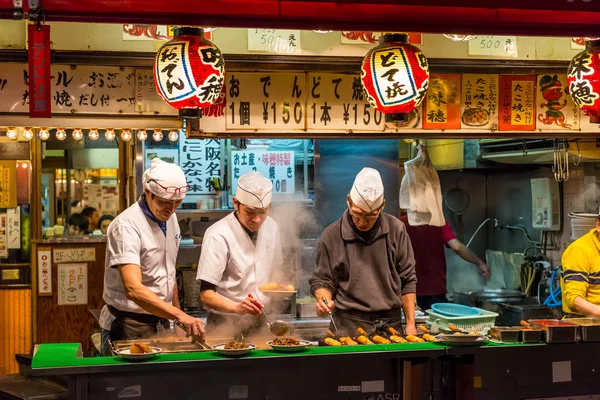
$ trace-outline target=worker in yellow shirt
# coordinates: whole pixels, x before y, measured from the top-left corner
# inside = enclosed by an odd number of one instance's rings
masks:
[[[592,317],[600,317],[600,214],[596,221],[596,228],[592,230],[568,246],[562,257],[562,274],[563,312],[570,314],[579,314]]]

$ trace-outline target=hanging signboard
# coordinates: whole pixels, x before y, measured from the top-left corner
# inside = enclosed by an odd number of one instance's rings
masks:
[[[272,181],[273,185],[273,194],[295,194],[295,172],[294,151],[275,151],[253,150],[231,151],[232,173],[232,188],[234,196],[237,188],[237,180],[246,173],[254,171],[260,172],[263,176]]]
[[[364,97],[364,93],[360,75],[331,74],[309,73],[307,84],[308,99],[307,110],[307,129],[332,130],[359,130],[382,131],[385,125],[382,113],[371,107]]]
[[[188,139],[181,135],[179,146],[179,164],[183,171],[190,186],[190,189],[186,195],[186,202],[191,201],[190,196],[197,195],[215,194],[215,190],[211,182],[212,178],[217,178],[221,179],[223,166],[222,153],[222,146],[220,140],[214,139]]]
[[[37,266],[38,270],[38,284],[37,282],[39,296],[52,296],[52,279],[51,256],[51,252],[50,248],[39,248],[37,252],[38,254]]]
[[[96,257],[95,248],[91,247],[89,248],[67,248],[69,249],[55,248],[54,250],[53,257],[55,263],[68,262],[96,261]]]
[[[248,29],[248,51],[255,52],[268,52],[284,54],[301,54],[301,30],[269,29]]]
[[[58,306],[69,305],[86,305],[88,302],[88,288],[87,265],[85,262],[80,264],[60,264],[57,266],[58,282]]]
[[[566,74],[537,75],[537,85],[538,95],[536,101],[536,128],[543,130],[579,130],[580,124],[580,111],[566,91],[567,78]]]
[[[535,98],[536,76],[501,75],[500,80],[499,129],[506,131],[510,130],[525,131],[530,131],[535,130],[536,125],[535,116]]]
[[[431,74],[425,102],[423,121],[423,129],[460,129],[461,89],[461,74]]]
[[[508,58],[518,57],[517,40],[517,36],[485,36],[481,35],[476,38],[468,41],[468,55],[477,57],[482,56],[486,56]]]
[[[7,249],[21,249],[21,210],[19,206],[15,208],[7,209],[7,221],[6,225],[7,243]]]
[[[462,74],[462,81],[461,122],[461,129],[485,129],[498,130],[498,84],[499,76],[492,74]]]
[[[0,258],[7,258],[8,256],[7,230],[7,217],[6,213],[0,213]]]
[[[226,74],[226,81],[228,85],[228,103],[226,113],[227,129],[237,129],[288,130],[305,129],[306,106],[306,75],[302,73],[279,73],[275,72],[253,73],[241,73],[234,72]]]
[[[29,116],[32,118],[51,118],[51,59],[50,36],[50,25],[28,25],[28,35],[29,85],[29,92],[30,96],[29,107]]]
[[[0,160],[0,208],[13,208],[17,207],[16,166],[16,161],[4,160]]]

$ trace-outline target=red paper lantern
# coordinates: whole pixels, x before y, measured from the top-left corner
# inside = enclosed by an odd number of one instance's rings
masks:
[[[220,50],[211,42],[203,38],[203,30],[199,28],[184,27],[175,29],[173,39],[165,44],[158,50],[155,60],[154,77],[157,91],[169,105],[179,110],[179,115],[183,117],[202,117],[202,108],[206,108],[218,100],[223,86],[225,73],[224,66],[224,60]]]
[[[416,47],[408,44],[408,34],[387,34],[379,38],[380,44],[368,52],[363,61],[361,71],[362,82],[367,99],[372,106],[386,115],[386,122],[397,122],[406,121],[410,112],[417,108],[425,97],[429,82],[428,61],[424,54]]]
[[[575,104],[587,114],[590,118],[590,123],[600,123],[600,40],[591,40],[587,42],[585,50],[577,54],[571,61],[567,72],[568,89],[569,93]]]

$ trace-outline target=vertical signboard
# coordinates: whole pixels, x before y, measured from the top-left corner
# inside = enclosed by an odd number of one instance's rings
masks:
[[[528,131],[535,130],[535,98],[536,76],[526,76],[504,75],[500,77],[500,112],[499,129],[506,131],[514,130],[521,131]]]
[[[499,76],[492,74],[462,74],[462,81],[461,123],[461,129],[487,129],[498,130],[498,86]]]
[[[50,25],[28,25],[28,51],[29,73],[29,116],[32,118],[50,118],[52,105],[51,102],[51,78],[50,67],[51,63],[50,42]]]
[[[460,129],[460,124],[461,78],[461,74],[432,74],[430,80],[424,107],[423,129]]]

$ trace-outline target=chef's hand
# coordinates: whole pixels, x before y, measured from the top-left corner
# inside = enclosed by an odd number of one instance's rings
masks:
[[[415,324],[410,324],[405,326],[405,334],[408,335],[417,335],[418,333]]]
[[[487,264],[483,263],[477,267],[481,270],[480,271],[482,276],[485,280],[489,279],[491,275],[491,271]]]
[[[316,306],[317,315],[322,318],[324,318],[328,317],[330,312],[333,310],[334,306],[334,301],[329,299],[327,300],[327,304],[326,306],[322,298],[319,298],[318,302]]]
[[[257,300],[249,296],[236,306],[235,313],[239,315],[248,315],[259,316],[261,313],[261,309],[265,306],[261,302]]]
[[[184,313],[178,320],[181,324],[185,326],[187,335],[199,336],[203,341],[205,337],[205,331],[204,326],[201,320]]]

